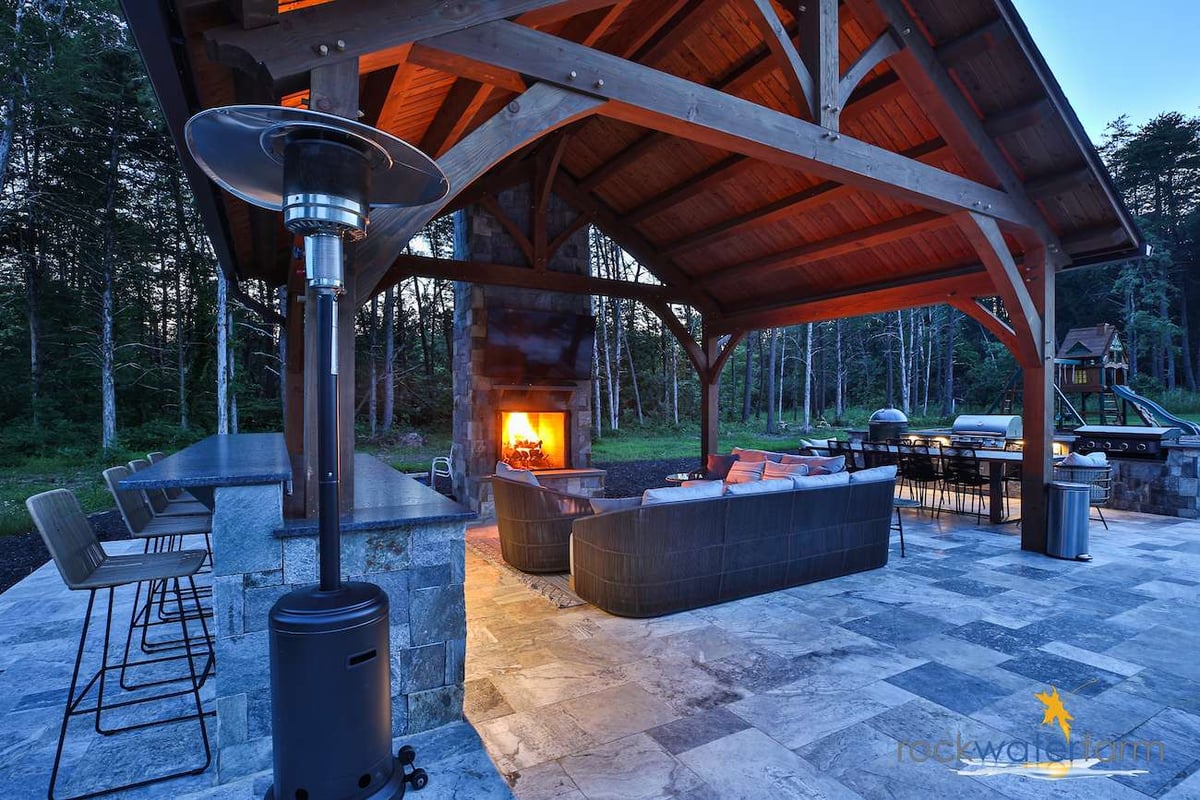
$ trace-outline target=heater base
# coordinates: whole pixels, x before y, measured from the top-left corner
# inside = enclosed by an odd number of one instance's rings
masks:
[[[415,759],[415,752],[410,746],[403,746],[394,760],[392,775],[386,783],[373,793],[361,800],[399,800],[404,797],[407,786],[411,783],[413,790],[421,790],[428,784],[428,776],[424,769],[414,768],[406,774],[406,767],[411,767]],[[268,788],[263,800],[276,800],[274,786]],[[322,798],[311,798],[311,800],[325,800]]]

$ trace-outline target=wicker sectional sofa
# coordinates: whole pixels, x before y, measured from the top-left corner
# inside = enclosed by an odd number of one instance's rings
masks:
[[[885,566],[887,561],[895,478],[842,485],[641,506],[574,519],[572,545],[574,590],[581,598],[610,613],[630,617],[652,617]]]

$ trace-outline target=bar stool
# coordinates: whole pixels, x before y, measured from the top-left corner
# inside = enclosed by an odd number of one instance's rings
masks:
[[[205,717],[213,712],[204,712],[200,694],[201,679],[194,662],[200,651],[192,647],[187,614],[183,613],[185,593],[197,611],[200,606],[194,578],[206,554],[200,550],[179,550],[171,552],[110,556],[102,548],[73,494],[63,488],[28,497],[25,504],[66,586],[73,591],[89,591],[88,602],[64,710],[50,779],[49,798],[53,800],[70,718],[93,715],[95,732],[106,735],[196,720],[205,757],[202,764],[123,785],[75,796],[72,800],[140,787],[183,776],[203,773],[212,761]],[[129,663],[127,658],[118,663],[109,663],[115,588],[150,581],[171,582],[182,638],[186,645],[182,654]],[[141,692],[128,700],[105,699],[106,677],[111,671],[183,660],[187,665],[187,675],[144,685],[162,685],[186,683],[185,687],[153,694]],[[108,727],[103,724],[104,712],[190,695],[195,711],[167,718]],[[100,666],[80,688],[80,672],[98,591],[108,590]],[[195,615],[200,621],[208,661],[202,673],[209,671],[213,656],[212,641],[202,615]],[[93,702],[84,705],[95,689]],[[181,581],[186,581],[187,591],[182,588]]]
[[[168,494],[165,489],[143,489],[142,492],[156,517],[161,516],[211,516],[211,510],[198,500],[186,498],[181,495],[173,499]],[[147,459],[135,459],[128,462],[128,468],[134,473],[141,471],[150,467],[152,463]]]
[[[170,500],[183,499],[193,501],[197,499],[187,490],[172,487],[164,490]],[[167,454],[161,451],[155,451],[147,454],[147,460],[153,465],[166,458]]]
[[[893,497],[892,502],[896,519],[891,529],[899,532],[901,558],[905,558],[905,544],[902,517],[900,513],[902,509],[916,510],[920,510],[922,504],[918,500],[911,498]]]

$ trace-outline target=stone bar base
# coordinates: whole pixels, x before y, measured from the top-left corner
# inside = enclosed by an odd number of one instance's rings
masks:
[[[216,766],[218,782],[225,783],[272,766],[271,709],[267,615],[277,599],[292,589],[317,582],[317,540],[315,534],[279,535],[283,528],[281,487],[275,486],[217,487],[213,527],[215,635],[218,667],[216,678]],[[465,646],[464,567],[464,521],[434,521],[363,530],[342,531],[342,575],[382,586],[389,596],[393,729],[394,737],[431,729],[462,719]]]
[[[1200,461],[1200,442],[1187,442],[1167,447],[1167,462],[1111,458],[1114,469],[1113,490],[1110,508],[1192,519],[1200,518],[1200,479],[1197,474]]]
[[[585,467],[584,469],[541,470],[535,472],[540,485],[562,492],[583,497],[604,497],[606,470]],[[487,476],[479,480],[478,497],[479,517],[484,518],[494,517],[495,512],[491,481],[492,476]]]

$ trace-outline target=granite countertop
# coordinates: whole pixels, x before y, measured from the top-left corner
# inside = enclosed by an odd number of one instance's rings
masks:
[[[473,520],[477,515],[472,511],[411,478],[400,473],[373,456],[356,452],[354,463],[355,473],[354,482],[355,506],[353,512],[341,515],[342,532],[383,529],[408,524]],[[280,537],[316,535],[318,528],[317,519],[286,520],[284,527],[275,533]]]
[[[264,484],[291,481],[292,472],[284,438],[279,432],[244,434],[213,435],[160,461],[146,469],[133,474],[121,481],[120,488],[127,489],[202,488]]]

